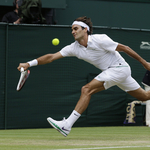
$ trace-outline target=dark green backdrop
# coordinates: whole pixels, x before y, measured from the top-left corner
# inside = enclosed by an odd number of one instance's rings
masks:
[[[119,2],[117,1],[124,2],[138,2],[145,3],[143,2],[149,3],[150,1],[150,0],[105,0],[106,1]],[[104,0],[100,0],[103,1],[104,1]]]
[[[74,108],[80,96],[81,87],[93,79],[100,71],[93,66],[83,61],[76,58],[64,58],[56,61],[50,64],[30,68],[31,74],[24,87],[19,93],[16,89],[20,74],[17,67],[20,62],[25,62],[31,60],[47,53],[55,53],[65,46],[73,42],[74,40],[71,34],[71,30],[69,26],[45,26],[0,24],[0,43],[1,47],[0,51],[0,66],[1,70],[0,77],[0,129],[23,128],[41,128],[50,127],[46,119],[46,118],[50,116],[57,120],[61,119],[65,116],[68,117]],[[74,126],[110,126],[115,125],[119,126],[122,125],[126,115],[126,103],[135,100],[117,87],[113,87],[108,90],[93,95],[88,108],[79,119]],[[149,58],[149,49],[140,49],[141,42],[144,41],[149,42],[150,32],[148,31],[118,29],[102,28],[94,27],[94,33],[105,33],[115,41],[128,45],[141,55],[143,57],[148,60]],[[132,70],[133,76],[140,84],[145,72],[145,71],[141,64],[123,53],[122,54],[131,66]],[[50,43],[54,37],[60,38],[60,43],[58,46],[54,46]]]
[[[45,0],[41,0],[42,3],[42,7],[45,8],[64,8],[62,9],[66,8],[67,4],[66,5],[66,0],[47,0],[49,1]],[[0,3],[0,5],[5,6],[12,6],[14,0],[1,0]]]

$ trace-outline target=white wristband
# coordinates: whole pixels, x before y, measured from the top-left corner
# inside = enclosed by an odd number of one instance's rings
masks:
[[[30,67],[35,66],[39,65],[38,64],[38,63],[37,59],[35,59],[26,63],[29,63]]]

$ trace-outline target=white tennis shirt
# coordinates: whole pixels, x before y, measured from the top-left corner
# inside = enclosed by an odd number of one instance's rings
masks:
[[[105,34],[94,34],[88,36],[88,40],[87,47],[85,47],[81,45],[76,41],[71,44],[67,46],[66,46],[60,50],[61,55],[64,57],[72,56],[76,56],[76,57],[92,64],[96,67],[103,71],[107,69],[112,67],[116,67],[120,65],[128,65],[124,59],[119,53],[116,49],[119,43],[115,42]]]

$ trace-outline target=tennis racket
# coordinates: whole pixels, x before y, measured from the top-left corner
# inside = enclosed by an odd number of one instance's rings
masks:
[[[29,76],[30,72],[30,70],[25,70],[25,72],[23,66],[20,70],[21,73],[19,81],[17,87],[17,91],[20,91],[24,85],[26,81]]]

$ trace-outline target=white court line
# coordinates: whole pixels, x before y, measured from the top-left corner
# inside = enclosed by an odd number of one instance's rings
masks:
[[[118,146],[114,147],[116,146],[112,147],[101,147],[87,148],[79,148],[65,149],[54,149],[57,150],[88,150],[101,149],[108,149],[121,148],[140,148],[144,147],[142,148],[146,147],[150,147],[150,145],[145,145],[147,146]]]

